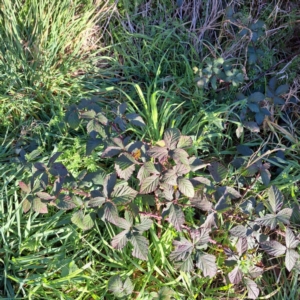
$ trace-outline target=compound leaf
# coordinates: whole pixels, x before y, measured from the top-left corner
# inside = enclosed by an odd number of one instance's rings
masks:
[[[129,231],[127,230],[123,230],[122,232],[113,237],[112,241],[111,242],[112,247],[119,250],[123,249],[126,245],[128,241],[128,240],[127,236]]]
[[[111,195],[112,197],[112,201],[117,205],[124,205],[134,200],[138,192],[131,188],[131,187],[124,185],[117,185]]]
[[[90,214],[88,214],[84,216],[83,212],[80,210],[76,212],[75,212],[72,217],[71,220],[73,224],[74,224],[81,229],[85,231],[86,230],[91,229],[94,225],[93,219],[92,218]]]
[[[181,226],[184,224],[185,220],[184,214],[181,208],[177,205],[172,203],[168,203],[166,208],[163,211],[162,215],[163,217],[167,214],[169,214],[169,219],[171,223],[175,228],[177,231],[181,231],[182,230]]]
[[[114,173],[107,175],[104,180],[103,185],[103,193],[105,197],[110,198],[112,192],[116,183],[116,181],[117,177],[115,173]]]
[[[269,197],[268,196],[269,202],[268,209],[274,214],[281,209],[281,208],[283,204],[283,196],[279,189],[275,186],[271,186],[268,193]]]
[[[276,257],[281,255],[285,253],[286,249],[286,247],[280,243],[276,241],[272,240],[273,241],[267,241],[261,244],[261,248],[268,253],[268,254]]]
[[[43,214],[48,213],[47,204],[43,203],[40,198],[34,198],[32,203],[32,207],[35,212],[41,213]]]
[[[290,228],[287,227],[286,230],[286,244],[287,248],[296,248],[298,245],[300,241],[297,239],[296,238],[293,232]]]
[[[193,145],[193,141],[191,137],[187,136],[180,136],[179,140],[178,141],[177,148],[188,148],[192,146]]]
[[[149,177],[148,177],[143,180],[141,185],[140,192],[142,194],[147,194],[152,192],[156,190],[158,186],[159,182],[159,176],[157,175],[153,175]]]
[[[175,240],[174,239],[173,244],[175,247],[174,251],[171,252],[170,256],[170,260],[175,261],[183,261],[187,260],[190,256],[194,248],[194,245],[189,241],[183,237],[181,237],[180,240]]]

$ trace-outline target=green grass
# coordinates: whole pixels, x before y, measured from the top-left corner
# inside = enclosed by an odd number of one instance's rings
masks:
[[[298,56],[290,63],[284,59],[297,54],[290,39],[298,46],[297,27],[300,17],[296,1],[290,1],[291,8],[281,1],[273,0],[262,9],[263,14],[258,14],[260,7],[245,3],[235,7],[241,22],[247,24],[250,13],[254,17],[257,13],[267,26],[267,34],[256,44],[238,36],[238,25],[228,24],[223,1],[209,1],[187,0],[181,7],[163,0],[137,1],[73,1],[3,0],[0,5],[0,241],[0,298],[9,299],[116,299],[108,290],[107,283],[112,276],[120,275],[122,279],[129,277],[134,285],[134,292],[130,299],[150,300],[163,286],[174,290],[174,299],[246,299],[245,288],[234,288],[228,281],[228,268],[224,266],[224,253],[216,246],[209,250],[220,254],[217,260],[220,271],[214,279],[204,278],[199,271],[189,274],[178,271],[168,258],[173,248],[172,242],[178,233],[166,223],[153,225],[147,234],[150,241],[148,261],[144,262],[132,257],[130,246],[116,252],[109,243],[118,230],[115,226],[100,222],[90,231],[81,231],[71,221],[72,212],[51,209],[44,215],[32,212],[22,213],[22,199],[18,181],[29,182],[33,162],[47,162],[54,151],[64,152],[59,159],[76,176],[82,171],[111,170],[113,166],[102,160],[100,147],[91,156],[85,157],[85,144],[87,136],[83,127],[68,129],[64,122],[64,113],[68,106],[90,96],[98,97],[105,111],[110,111],[115,103],[127,102],[129,112],[139,112],[146,124],[146,128],[130,127],[127,133],[137,140],[156,142],[162,139],[164,130],[170,127],[178,128],[184,135],[192,135],[194,142],[193,152],[207,163],[217,160],[229,168],[224,184],[234,187],[240,174],[228,164],[236,155],[236,145],[246,144],[261,151],[271,150],[273,157],[278,149],[284,149],[285,162],[266,157],[266,161],[283,170],[280,174],[272,177],[272,184],[281,188],[291,205],[299,205],[300,156],[299,102],[278,108],[271,106],[271,115],[258,132],[244,131],[238,139],[236,129],[242,122],[238,113],[245,105],[245,101],[236,102],[236,93],[242,90],[246,93],[253,89],[263,91],[270,78],[281,70],[282,83],[287,82],[292,86],[284,98],[299,97],[299,83],[296,79]],[[206,57],[217,58],[221,56],[232,59],[254,83],[250,87],[247,80],[238,88],[219,84],[217,91],[197,87],[193,68],[202,66]],[[300,296],[298,272],[287,274],[283,267],[279,266],[264,273],[259,281],[262,299],[296,299]],[[262,49],[266,55],[250,67],[246,62],[248,45]],[[249,183],[249,196],[262,195],[265,188],[259,180]],[[189,222],[195,226],[200,222],[190,210]],[[227,237],[216,237],[218,243],[225,242]],[[267,267],[274,266],[274,261],[265,261]],[[22,155],[26,155],[27,162],[22,161]]]

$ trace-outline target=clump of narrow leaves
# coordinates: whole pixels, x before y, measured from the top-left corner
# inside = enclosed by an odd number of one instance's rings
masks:
[[[60,162],[56,162],[60,153],[53,154],[47,165],[42,163],[32,163],[33,174],[29,184],[19,183],[23,196],[23,212],[28,212],[30,208],[39,213],[47,213],[49,205],[62,210],[73,210],[71,222],[83,230],[90,230],[96,222],[109,222],[121,230],[112,239],[111,244],[114,249],[121,250],[125,247],[131,247],[133,257],[147,261],[149,244],[147,232],[155,222],[168,223],[177,231],[177,236],[173,243],[174,248],[169,257],[176,267],[185,272],[201,272],[202,276],[214,277],[223,266],[218,263],[219,250],[214,251],[217,244],[233,268],[229,270],[228,278],[231,283],[238,285],[242,282],[248,291],[248,298],[253,299],[258,298],[259,290],[255,281],[264,270],[252,262],[260,263],[259,255],[253,255],[253,251],[258,250],[264,255],[279,256],[285,255],[285,265],[290,272],[300,258],[297,252],[298,240],[290,228],[286,229],[286,247],[282,243],[271,238],[271,234],[284,225],[290,225],[292,209],[288,207],[284,208],[284,198],[278,188],[271,186],[268,191],[268,199],[264,201],[265,194],[244,199],[239,185],[235,187],[227,186],[228,167],[217,161],[205,163],[194,154],[192,137],[182,135],[177,128],[170,128],[165,131],[162,140],[153,145],[145,141],[136,141],[123,131],[129,123],[133,126],[145,126],[143,121],[137,114],[126,114],[126,104],[121,104],[114,111],[104,114],[96,100],[85,100],[77,106],[72,106],[66,114],[66,119],[70,127],[74,129],[85,123],[89,137],[87,144],[87,154],[97,149],[101,160],[111,166],[107,169],[89,173],[83,170],[76,178]],[[269,165],[258,158],[254,157],[255,164],[246,164],[247,156],[253,157],[253,152],[248,146],[240,145],[237,150],[241,156],[231,163],[242,170],[236,173],[239,177],[249,178],[261,176],[264,185],[270,185]],[[126,297],[132,293],[133,286],[129,278],[123,282],[120,277],[116,276],[108,282],[108,289],[118,298]],[[237,242],[231,245],[231,249],[222,245],[223,240],[217,241],[215,237],[220,230],[228,230],[227,235]],[[193,225],[188,226],[185,214],[187,208],[191,209],[195,215]],[[223,229],[225,221],[238,223],[231,230]],[[167,300],[172,291],[164,290],[155,295],[160,299],[163,294]],[[237,210],[248,216],[241,219]]]

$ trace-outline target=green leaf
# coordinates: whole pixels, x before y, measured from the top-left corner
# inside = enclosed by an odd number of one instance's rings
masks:
[[[76,212],[75,212],[72,217],[71,219],[72,223],[79,227],[81,229],[85,231],[86,230],[91,229],[94,225],[93,219],[92,218],[90,214],[84,215],[82,211],[80,210]]]
[[[143,236],[137,233],[133,233],[130,237],[130,241],[134,248],[133,249],[132,254],[133,256],[142,260],[147,260],[148,258],[148,253],[149,241]]]
[[[181,226],[183,225],[185,221],[185,217],[183,212],[181,208],[176,204],[171,203],[167,203],[166,209],[165,207],[163,210],[162,215],[163,219],[168,213],[169,215],[169,219],[171,223],[175,228],[176,230],[180,232],[182,230]]]
[[[259,112],[255,114],[255,120],[259,126],[260,125],[263,123],[263,122],[265,118],[265,114],[260,112]]]
[[[131,295],[134,289],[134,287],[129,277],[127,277],[125,281],[123,286],[124,292],[127,295]]]
[[[91,198],[88,203],[88,206],[91,207],[101,207],[106,200],[106,199],[102,192],[101,192],[97,190],[95,191],[91,191]]]
[[[97,120],[101,123],[101,124],[106,125],[108,124],[108,120],[102,113],[98,113],[95,118]]]
[[[43,214],[48,213],[47,204],[43,203],[40,198],[34,198],[32,203],[32,207],[35,212],[41,213]]]
[[[269,189],[269,191],[268,196],[269,194],[268,201],[269,199],[268,205],[268,209],[274,214],[282,208],[284,198],[282,194],[279,189],[275,186],[271,186]]]
[[[175,149],[178,142],[180,138],[181,134],[179,130],[175,128],[168,128],[170,129],[166,129],[166,130],[164,133],[164,140],[167,148],[171,150],[173,150]]]
[[[257,299],[257,296],[258,298],[260,292],[256,283],[252,280],[248,278],[246,278],[245,277],[244,282],[246,285],[248,293],[248,298],[251,299]]]
[[[111,277],[108,282],[108,290],[113,293],[114,296],[118,298],[124,298],[124,297],[132,294],[134,288],[130,279],[127,277],[123,284],[121,279],[119,275],[115,275]]]
[[[180,136],[179,140],[178,141],[177,148],[188,148],[192,147],[193,143],[193,141],[191,137],[187,136]]]
[[[40,199],[48,201],[48,200],[52,200],[56,198],[55,197],[48,194],[49,193],[43,192],[37,192],[36,194]]]
[[[260,108],[258,104],[256,103],[251,103],[251,102],[247,104],[248,108],[253,112],[258,113],[260,110]]]
[[[92,151],[97,147],[102,144],[102,139],[100,138],[91,138],[87,141],[86,146],[86,156],[91,155]]]
[[[202,270],[204,277],[209,276],[211,279],[217,272],[217,266],[215,262],[216,261],[216,257],[214,255],[203,253],[199,251],[197,251],[196,256],[196,267],[201,270]]]
[[[291,249],[288,248],[286,252],[285,260],[285,264],[288,271],[290,272],[293,268],[298,260],[300,256],[299,255],[295,250]]]
[[[283,255],[286,251],[286,247],[280,243],[274,240],[270,241],[267,241],[261,244],[261,248],[270,255],[277,257],[278,256]]]
[[[149,177],[148,177],[143,180],[141,185],[140,192],[142,194],[147,194],[152,192],[156,190],[158,186],[159,182],[159,176],[157,175],[153,175]]]
[[[101,156],[103,158],[109,158],[117,155],[121,153],[122,149],[119,147],[114,146],[110,146],[106,148],[103,152]]]
[[[158,292],[157,297],[156,297],[152,300],[171,300],[174,295],[175,294],[173,290],[165,286],[166,287],[161,288]]]
[[[93,119],[89,121],[87,125],[87,131],[89,134],[94,131],[95,132],[99,133],[100,134],[102,133],[100,132],[104,132],[103,131],[102,125],[101,125],[98,120],[94,119]]]
[[[281,85],[278,87],[277,88],[275,91],[275,95],[278,96],[279,96],[288,92],[289,90],[289,85],[287,84],[283,84],[285,85]]]
[[[251,102],[258,103],[264,100],[265,99],[265,95],[260,92],[255,92],[248,97],[248,101]]]
[[[80,122],[78,110],[76,105],[72,104],[69,108],[67,112],[66,111],[65,119],[67,123],[68,123],[71,128],[75,129],[79,126]]]
[[[31,206],[31,202],[27,199],[26,198],[22,204],[22,208],[24,213],[26,213],[30,210]]]
[[[178,178],[178,188],[180,192],[186,196],[191,198],[194,197],[195,192],[194,189],[194,188],[190,180],[186,178],[180,177],[182,178]]]
[[[56,199],[56,207],[63,210],[69,210],[74,208],[78,206],[77,205],[73,200],[72,197],[69,196],[71,195],[61,194],[58,197],[57,201]]]
[[[96,114],[97,113],[93,110],[89,110],[89,111],[82,112],[80,116],[81,116],[82,119],[85,119],[90,120],[95,118]]]
[[[220,182],[224,179],[225,179],[227,174],[227,170],[224,166],[217,162],[212,162],[208,168],[211,175],[216,182]]]
[[[116,159],[115,164],[115,168],[117,173],[119,177],[124,179],[127,180],[130,178],[133,173],[135,169],[135,163],[136,163],[133,157],[130,155],[126,153],[123,153]]]
[[[239,266],[236,266],[232,271],[228,273],[228,277],[231,283],[233,284],[237,284],[241,282],[243,274],[241,270],[240,271]]]
[[[124,185],[117,185],[111,194],[112,200],[116,205],[124,205],[134,200],[138,193],[138,192],[131,188],[131,187]]]

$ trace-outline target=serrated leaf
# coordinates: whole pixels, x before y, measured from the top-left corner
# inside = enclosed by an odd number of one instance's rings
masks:
[[[170,169],[165,173],[163,174],[162,178],[162,182],[165,183],[166,183],[173,186],[177,185],[177,175],[175,170],[174,169]]]
[[[98,213],[99,217],[103,220],[106,220],[115,225],[117,225],[117,224],[119,220],[118,212],[116,207],[113,203],[109,202],[105,202],[103,206],[99,209]]]
[[[269,198],[268,196],[269,203],[268,201],[270,211],[275,214],[276,212],[280,210],[283,204],[283,200],[284,200],[283,196],[279,189],[275,186],[271,186],[268,193]]]
[[[122,149],[120,147],[114,146],[110,146],[106,148],[103,152],[101,156],[103,158],[109,158],[117,155],[121,153]]]
[[[19,185],[23,192],[28,193],[32,192],[31,191],[30,187],[25,184],[25,183],[21,181],[20,180]]]
[[[243,123],[246,128],[248,129],[252,132],[260,132],[260,129],[256,122],[250,121],[245,122]]]
[[[185,150],[177,148],[178,149],[174,149],[176,150],[171,151],[171,156],[173,159],[177,164],[181,163],[185,165],[189,165],[188,154]]]
[[[143,180],[141,185],[140,192],[142,194],[147,194],[152,192],[156,190],[158,186],[159,182],[159,176],[157,175],[153,175],[149,177],[148,177]]]
[[[134,229],[140,232],[141,233],[145,231],[149,230],[153,223],[153,221],[151,219],[145,218],[141,220],[141,223],[134,226]]]
[[[206,164],[203,164],[202,160],[201,160],[198,158],[194,156],[189,158],[189,163],[190,169],[194,172],[202,168],[206,167]]]
[[[217,162],[212,162],[208,168],[211,175],[216,182],[220,182],[225,178],[227,174],[227,170],[224,166]]]
[[[131,187],[124,185],[117,185],[111,194],[112,200],[116,205],[124,205],[134,200],[138,193],[138,192],[131,188]]]
[[[119,250],[123,249],[126,245],[128,241],[127,235],[129,231],[127,230],[123,230],[122,232],[113,237],[113,238],[111,242],[112,247]]]
[[[251,266],[249,269],[248,274],[249,272],[249,274],[252,278],[256,278],[261,275],[263,274],[264,270],[262,268],[255,266]]]
[[[264,100],[265,99],[265,95],[260,92],[256,92],[252,93],[248,98],[248,101],[258,103]]]
[[[169,214],[169,220],[176,230],[180,232],[182,230],[181,226],[183,225],[185,221],[185,217],[183,212],[181,208],[177,205],[172,203],[168,203],[166,208],[164,209],[162,213],[162,217],[165,217],[165,215]]]
[[[215,205],[215,210],[218,212],[223,212],[227,210],[231,207],[231,204],[230,197],[229,197],[225,195],[221,197]]]
[[[143,127],[145,126],[145,123],[141,116],[137,115],[139,114],[133,113],[128,113],[130,114],[126,114],[126,118],[128,119],[130,123],[136,126]]]
[[[99,121],[101,124],[106,125],[108,124],[108,120],[103,114],[99,112],[96,116],[95,119]]]
[[[210,240],[210,238],[209,234],[211,230],[207,228],[199,228],[190,231],[190,234],[193,240],[193,243],[199,245],[203,245],[207,244]]]
[[[89,207],[101,207],[106,200],[105,196],[100,191],[96,190],[97,191],[91,191],[91,198],[88,203]]]
[[[213,204],[208,200],[207,200],[206,196],[201,194],[201,193],[196,192],[196,196],[191,199],[190,198],[191,204],[191,205],[201,210],[206,211],[210,211],[212,208]]]
[[[257,296],[258,298],[260,292],[256,283],[252,280],[248,278],[246,278],[245,277],[244,282],[246,285],[248,293],[248,298],[251,299],[257,299]]]
[[[56,201],[56,207],[63,210],[69,210],[74,208],[78,206],[73,202],[73,200],[69,195],[61,194],[57,197],[59,198]]]
[[[119,275],[115,275],[111,277],[108,282],[108,289],[113,293],[115,297],[120,298],[124,296],[125,296],[123,290],[123,284],[121,279]]]
[[[239,145],[235,148],[237,148],[237,152],[242,155],[245,156],[251,156],[253,154],[253,150],[249,147],[245,145]]]
[[[158,292],[157,297],[156,297],[152,300],[171,300],[172,296],[174,296],[174,294],[175,294],[173,290],[165,286],[166,287],[162,287]]]
[[[102,139],[100,138],[91,138],[87,141],[86,148],[86,155],[90,155],[95,148],[102,144]]]
[[[101,133],[103,130],[102,126],[98,120],[94,119],[93,119],[89,121],[87,125],[87,131],[90,135],[91,132],[94,132]]]
[[[149,258],[147,257],[148,253],[149,241],[143,236],[137,233],[133,233],[130,237],[130,241],[134,248],[133,249],[132,254],[133,256],[142,260],[146,260]]]
[[[269,226],[271,230],[275,229],[277,225],[277,219],[275,214],[266,214],[266,215],[260,218],[257,218],[255,221],[261,225],[264,226]]]
[[[113,173],[106,176],[103,182],[103,193],[106,198],[110,198],[112,192],[115,186],[117,177],[115,173]]]
[[[286,230],[286,244],[287,248],[296,248],[298,245],[300,241],[297,239],[296,238],[293,232],[290,228],[287,227]]]
[[[216,257],[214,255],[203,253],[199,253],[201,252],[197,251],[196,256],[196,266],[201,270],[202,270],[204,277],[209,276],[211,279],[217,272],[217,266],[215,262],[216,261]]]
[[[288,271],[290,272],[293,268],[298,260],[300,256],[299,255],[295,250],[291,249],[288,248],[286,252],[285,260],[285,264]]]
[[[279,222],[281,222],[286,225],[290,224],[290,219],[292,215],[293,211],[291,208],[285,208],[283,209],[276,214],[278,215],[276,215]]]
[[[235,237],[243,238],[247,237],[247,228],[245,226],[241,225],[238,225],[229,230],[230,234]]]
[[[195,192],[194,189],[194,188],[190,180],[186,178],[180,177],[182,178],[178,178],[178,188],[180,192],[186,196],[191,198],[194,197]]]
[[[241,282],[243,273],[242,272],[239,268],[239,266],[236,266],[230,273],[229,271],[228,277],[231,283],[233,284],[237,284]]]
[[[89,111],[82,112],[80,116],[81,116],[81,118],[89,120],[95,118],[96,114],[97,113],[93,110],[89,110]]]
[[[49,170],[50,174],[54,176],[59,176],[64,177],[68,175],[68,171],[65,166],[61,163],[53,163],[50,169]]]
[[[167,148],[163,147],[156,146],[152,147],[147,151],[147,153],[148,155],[154,158],[156,158],[161,162],[166,160],[168,156],[168,152]]]
[[[34,198],[32,203],[32,207],[35,212],[41,213],[43,214],[48,213],[47,204],[43,203],[40,198]]]
[[[23,203],[22,204],[22,208],[24,213],[26,213],[30,210],[31,206],[31,202],[27,199],[24,199]]]
[[[255,163],[251,165],[242,171],[241,175],[247,177],[251,177],[256,174],[259,170],[259,168],[257,164]]]
[[[237,243],[236,246],[237,251],[240,256],[245,252],[248,250],[248,243],[247,238],[239,238]]]
[[[179,140],[178,141],[177,148],[188,148],[192,146],[193,145],[193,141],[191,137],[187,136],[180,136]]]
[[[218,187],[215,194],[217,200],[223,196],[227,197],[227,196],[231,198],[232,199],[237,199],[242,197],[240,193],[233,188],[228,186],[221,186],[223,187]]]
[[[216,221],[216,215],[217,217],[216,213],[210,213],[206,218],[205,222],[199,227],[204,228],[212,229],[210,228],[215,227],[217,228]]]
[[[115,161],[115,168],[117,173],[119,177],[124,179],[127,180],[130,178],[133,173],[135,169],[135,161],[133,157],[126,153],[122,153]]]
[[[150,176],[150,172],[146,169],[144,165],[142,165],[139,170],[137,174],[137,178],[139,179],[140,183],[141,184],[144,179]]]
[[[189,241],[183,237],[180,237],[180,240],[175,240],[174,239],[173,244],[175,247],[174,251],[171,252],[170,256],[170,260],[173,261],[184,261],[189,258],[194,248],[194,245]]]
[[[280,243],[274,240],[270,241],[267,241],[261,244],[261,248],[270,255],[274,256],[276,257],[284,254],[286,250],[286,247]]]
[[[37,192],[36,194],[40,199],[45,200],[51,200],[55,199],[55,197],[50,195],[51,194],[49,194],[45,192]]]
[[[179,163],[180,164],[175,165],[175,167],[173,168],[178,176],[181,176],[187,174],[191,170],[189,165],[187,165]]]
[[[160,187],[162,190],[161,194],[161,198],[171,201],[174,199],[174,186],[170,185],[166,183],[162,183],[161,182]]]
[[[80,122],[79,115],[77,110],[73,110],[67,115],[67,119],[66,120],[70,127],[74,129],[75,129],[79,126]]]
[[[79,227],[81,229],[85,231],[86,230],[91,229],[94,225],[93,219],[92,219],[90,214],[84,215],[82,211],[80,210],[76,212],[75,212],[72,217],[71,219],[72,223]]]
[[[169,128],[165,130],[164,135],[164,140],[167,148],[171,150],[173,150],[175,149],[178,142],[180,138],[181,134],[179,130],[175,128]]]

